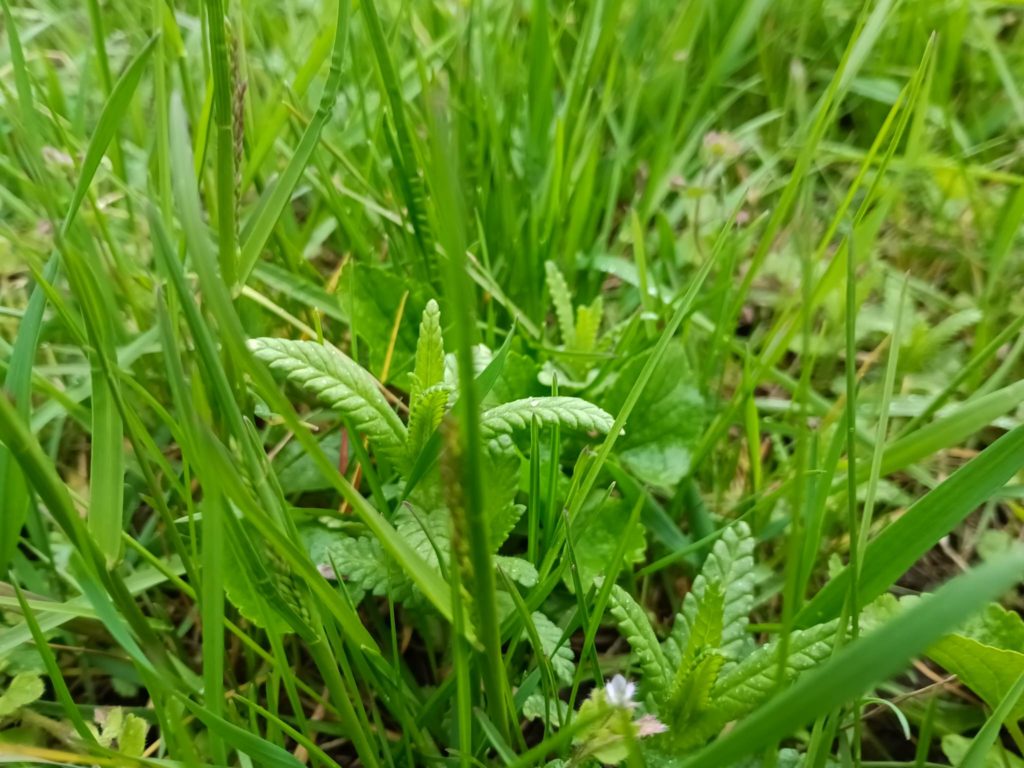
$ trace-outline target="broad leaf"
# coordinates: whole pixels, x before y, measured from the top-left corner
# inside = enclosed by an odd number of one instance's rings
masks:
[[[653,373],[626,424],[625,435],[618,441],[618,454],[622,463],[641,481],[662,488],[674,487],[689,473],[693,448],[702,429],[704,418],[704,404],[701,395],[693,384],[685,354],[680,346],[672,345],[666,351],[664,357]],[[621,408],[646,361],[638,357],[623,367],[602,405],[610,412],[617,413]]]
[[[971,746],[971,739],[960,735],[950,734],[942,737],[941,743],[942,751],[952,766],[958,766],[962,764]],[[1024,759],[1004,749],[998,745],[994,745],[989,751],[984,762],[985,768],[1024,768]]]
[[[492,562],[511,580],[525,587],[530,588],[537,585],[538,580],[538,573],[534,565],[527,560],[522,558],[499,555],[495,555]]]
[[[42,680],[36,673],[22,672],[11,679],[5,691],[0,697],[0,718],[11,715],[23,707],[30,705],[41,697],[44,692],[44,685]]]
[[[989,705],[995,707],[1011,689],[1024,671],[1024,652],[995,647],[963,635],[955,634],[942,639],[927,650],[927,656],[952,673],[957,675],[962,683],[971,689]],[[1024,716],[1024,703],[1018,703],[1012,711],[1011,716],[1014,721]]]
[[[589,589],[596,578],[605,574],[618,548],[629,521],[629,506],[620,499],[609,499],[583,508],[574,520],[572,527],[573,542],[580,581],[584,589]],[[630,539],[626,545],[623,567],[643,560],[646,550],[645,529],[638,524],[632,527],[629,533]],[[603,498],[594,494],[599,499]]]
[[[582,352],[592,352],[596,347],[604,310],[602,297],[600,293],[589,306],[578,306],[576,313],[576,327],[575,332],[577,349]]]
[[[549,699],[539,692],[535,692],[525,699],[521,711],[523,717],[528,720],[540,719],[549,725],[556,725],[566,722],[569,713],[568,704],[560,699]],[[558,764],[562,761],[554,761]]]

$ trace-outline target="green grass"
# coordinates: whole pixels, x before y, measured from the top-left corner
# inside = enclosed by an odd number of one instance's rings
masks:
[[[1024,8],[988,0],[623,0],[482,2],[155,0],[4,0],[0,56],[0,598],[0,762],[138,766],[673,766],[1015,766],[1024,754],[1022,549],[1024,502]],[[637,685],[630,709],[616,674]]]

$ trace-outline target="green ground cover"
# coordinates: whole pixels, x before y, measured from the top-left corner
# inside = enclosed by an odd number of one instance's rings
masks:
[[[0,0],[0,379],[0,763],[118,766],[808,766],[1021,766],[1024,749],[1024,625],[1022,606],[1024,491],[1024,5],[986,0],[463,0],[86,0]]]

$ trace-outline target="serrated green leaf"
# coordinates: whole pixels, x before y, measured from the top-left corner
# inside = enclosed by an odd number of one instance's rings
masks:
[[[355,428],[384,451],[397,452],[406,445],[406,429],[381,392],[379,382],[367,371],[336,348],[314,342],[271,338],[255,338],[248,342],[254,356],[298,386],[350,420]]]
[[[366,592],[378,596],[404,594],[408,588],[408,580],[399,572],[394,569],[383,548],[377,539],[368,537],[339,537],[327,550],[329,561],[341,576]]]
[[[481,418],[481,427],[487,437],[510,433],[528,428],[536,417],[544,426],[557,424],[570,429],[587,432],[607,433],[613,422],[612,416],[597,406],[580,398],[559,396],[526,398],[497,406],[484,412]]]
[[[419,456],[424,447],[442,420],[449,400],[450,392],[446,385],[441,384],[433,386],[421,391],[414,397],[410,406],[407,440],[408,460],[411,466]]]
[[[621,586],[615,585],[612,589],[609,603],[610,611],[640,664],[643,674],[643,681],[648,693],[657,694],[665,689],[671,672],[660,645],[643,608]]]
[[[575,348],[576,342],[573,309],[570,291],[563,275],[556,265],[550,261],[546,261],[545,268],[548,290],[551,297],[559,327],[562,341],[567,348]]]
[[[278,613],[269,606],[262,591],[254,586],[248,575],[248,569],[244,567],[223,568],[224,591],[230,603],[237,609],[239,613],[255,625],[280,634],[287,634],[293,631],[289,625]]]
[[[410,394],[413,404],[420,393],[444,381],[444,361],[445,357],[439,307],[436,301],[431,299],[424,310],[420,324],[416,349],[413,390]]]
[[[725,593],[721,582],[711,582],[706,588],[697,608],[696,614],[689,624],[686,650],[683,655],[683,665],[688,666],[694,663],[702,653],[716,650],[723,646],[723,626]]]
[[[472,354],[473,372],[479,383],[482,375],[495,359],[494,354],[490,348],[482,344],[472,346]],[[450,389],[453,394],[459,391],[459,378],[457,358],[453,353],[449,353],[445,355],[444,372],[444,384]]]
[[[420,557],[435,569],[440,569],[442,560],[447,564],[451,543],[451,518],[447,510],[441,508],[428,511],[421,510],[408,503],[400,509],[395,518],[395,526],[397,531]]]
[[[32,673],[20,673],[10,680],[5,691],[0,697],[0,717],[6,717],[41,698],[45,690],[43,682],[39,675]]]
[[[671,739],[678,750],[685,750],[698,746],[721,729],[723,723],[717,703],[712,696],[713,687],[726,660],[722,654],[712,651],[687,664],[685,673],[678,676],[662,716],[669,726]]]
[[[560,642],[563,634],[562,628],[552,622],[545,614],[536,611],[532,615],[533,622],[543,650],[550,661],[556,677],[563,685],[571,685],[575,671],[575,660],[574,653],[568,642]]]
[[[104,719],[101,720],[101,714],[102,710],[98,711],[95,717],[98,723],[101,723],[102,727],[99,738],[100,743],[105,746],[110,746],[115,740],[119,738],[122,732],[124,724],[124,713],[122,708],[118,707],[114,707],[106,711]]]
[[[596,347],[604,312],[603,303],[603,297],[599,294],[589,306],[579,306],[576,311],[575,342],[575,348],[582,352],[592,352]]]
[[[677,616],[672,632],[664,645],[664,653],[674,667],[682,664],[693,628],[710,588],[716,587],[724,593],[722,635],[720,649],[727,659],[726,670],[738,660],[747,656],[753,648],[753,643],[746,629],[754,602],[753,559],[754,541],[748,525],[741,521],[728,528],[715,544],[705,563],[701,573],[695,580],[689,593],[685,597],[681,613]]]
[[[525,511],[525,506],[514,503],[519,489],[520,471],[520,459],[513,451],[502,451],[498,441],[492,441],[488,452],[483,461],[483,469],[488,481],[488,493],[486,499],[486,510],[488,518],[488,529],[489,543],[492,551],[497,551],[506,540]]]
[[[778,688],[779,661],[778,656],[781,644],[777,640],[760,647],[742,661],[723,673],[713,689],[712,696],[723,719],[722,724],[752,711]],[[788,679],[806,670],[814,667],[829,657],[833,651],[837,622],[833,621],[805,630],[797,630],[790,633],[785,671]]]
[[[685,761],[684,768],[706,768],[731,764],[780,740],[816,717],[832,711],[863,693],[879,681],[889,678],[942,637],[1017,583],[1024,571],[1024,550],[1016,548],[1009,553],[960,575],[874,631],[845,646],[753,712],[728,733]]]
[[[1014,611],[1010,611],[998,604],[992,603],[976,618],[964,625],[959,634],[969,637],[987,645],[1010,649],[1024,649],[1024,619]]]

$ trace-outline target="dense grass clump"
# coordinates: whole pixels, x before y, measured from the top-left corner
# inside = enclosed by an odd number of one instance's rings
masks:
[[[1024,758],[1024,621],[1021,616],[1024,437],[1024,6],[981,0],[466,0],[86,0],[0,0],[0,364],[0,763],[118,766],[744,766],[1018,766]]]

